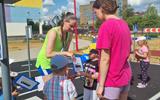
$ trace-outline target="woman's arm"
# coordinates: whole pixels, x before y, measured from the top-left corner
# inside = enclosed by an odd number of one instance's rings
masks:
[[[49,32],[48,35],[48,40],[46,50],[47,48],[46,53],[46,57],[49,58],[54,57],[52,56],[59,54],[57,55],[61,55],[72,56],[73,54],[69,52],[57,52],[53,51],[54,45],[55,47],[56,33],[54,32]]]
[[[100,70],[99,68],[100,72],[100,79],[99,84],[100,86],[104,86],[105,80],[106,80],[106,76],[108,71],[109,63],[109,61],[110,57],[109,59],[110,55],[109,51],[107,48],[106,50],[102,50],[101,53],[100,66]]]
[[[104,90],[104,86],[106,78],[107,72],[108,72],[109,64],[110,57],[110,53],[108,49],[103,50],[105,49],[103,49],[101,52],[100,65],[100,69],[99,67],[100,73],[99,71],[100,76],[99,85],[96,92],[97,92],[97,94],[99,98],[103,97],[102,94]]]

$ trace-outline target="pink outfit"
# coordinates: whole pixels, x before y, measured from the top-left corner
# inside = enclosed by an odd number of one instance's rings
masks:
[[[128,25],[124,20],[120,19],[115,19],[111,18],[102,23],[98,32],[97,47],[100,51],[103,49],[109,49],[110,51],[110,59],[108,72],[106,77],[105,86],[110,87],[119,87],[124,86],[129,84],[131,77],[131,69],[127,60],[130,54],[131,46],[131,34]]]
[[[142,47],[138,49],[138,52],[143,55],[144,53],[148,53],[149,52],[148,48],[144,45]],[[149,62],[149,57],[145,58],[147,59],[143,59],[143,61],[148,62]]]

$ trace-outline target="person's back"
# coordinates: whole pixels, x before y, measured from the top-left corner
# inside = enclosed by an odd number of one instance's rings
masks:
[[[44,91],[43,91],[47,98],[47,100],[74,100],[74,99],[77,95],[75,88],[72,82],[70,81],[72,80],[68,80],[66,76],[53,76],[53,78],[46,82],[45,86],[44,87]]]
[[[110,48],[110,62],[108,76],[105,86],[122,86],[129,83],[125,80],[128,80],[129,82],[131,75],[131,70],[127,61],[128,58],[130,53],[131,41],[131,36],[130,31],[126,22],[121,19],[112,19],[112,18],[107,20],[100,26],[103,28],[101,28],[99,33],[103,33],[100,35],[104,35],[101,37],[106,38],[106,40],[102,40],[100,38],[98,42],[97,48],[105,46],[105,45],[109,47],[106,48]],[[104,42],[102,43],[101,41],[102,41]],[[105,28],[104,30],[102,29]],[[106,33],[107,35],[104,34]],[[111,27],[108,27],[109,26]]]
[[[99,70],[100,70],[99,75],[99,85],[97,89],[97,94],[99,98],[103,97],[103,96],[108,100],[127,100],[129,88],[130,86],[131,73],[131,69],[127,60],[129,56],[130,52],[131,42],[131,36],[129,28],[125,21],[124,21],[116,16],[116,12],[118,7],[116,0],[96,0],[93,5],[93,8],[95,12],[97,17],[103,22],[99,29],[98,34],[97,44],[97,48],[99,51],[100,55]]]
[[[45,98],[48,100],[75,100],[75,98],[77,95],[77,93],[74,85],[71,80],[67,79],[68,72],[69,70],[68,68],[71,62],[68,58],[61,55],[58,55],[54,56],[51,60],[51,65],[53,69],[53,77],[45,83],[43,93],[45,94]]]

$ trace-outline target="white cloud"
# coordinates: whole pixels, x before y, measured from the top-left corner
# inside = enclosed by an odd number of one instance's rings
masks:
[[[135,10],[136,11],[146,11],[149,5],[149,4],[153,4],[156,8],[157,6],[157,8],[160,13],[160,0],[128,0],[128,3],[133,6],[133,7]]]
[[[90,1],[96,1],[94,0],[77,0],[77,3],[80,5],[85,5],[90,3]]]
[[[43,16],[43,19],[46,20],[51,20],[52,18],[52,16]]]
[[[62,6],[53,12],[54,15],[59,15],[63,12],[69,12],[67,11],[74,13],[74,2],[71,0],[67,0],[68,2],[69,3],[65,6]]]
[[[128,3],[131,5],[140,5],[141,4],[143,0],[128,0]],[[148,0],[146,0],[146,1],[147,1]]]
[[[61,10],[64,11],[68,10],[67,9],[67,7],[63,6],[61,6]]]
[[[54,5],[56,4],[52,1],[54,0],[44,0],[43,5]]]
[[[128,0],[128,3],[131,5],[136,6],[145,5],[143,4],[149,5],[147,4],[151,3],[157,4],[159,2],[160,4],[159,0]]]
[[[67,11],[74,13],[74,4],[73,0],[66,0],[68,1],[68,5],[67,6],[68,10]]]
[[[85,5],[90,3],[90,1],[96,1],[94,0],[76,0],[76,3],[80,5]],[[68,2],[73,2],[75,0],[68,0]]]
[[[46,8],[44,8],[42,9],[43,13],[48,13],[48,9]]]
[[[58,9],[53,12],[54,17],[55,15],[59,15],[63,13],[61,12],[65,12],[69,10],[66,9],[68,8],[64,6],[60,6],[62,7]]]

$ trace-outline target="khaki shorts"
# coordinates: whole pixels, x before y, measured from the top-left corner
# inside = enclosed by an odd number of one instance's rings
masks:
[[[130,84],[125,86],[119,87],[105,87],[104,93],[104,97],[110,100],[114,100],[119,99],[120,94],[123,93],[128,92],[130,89]]]

